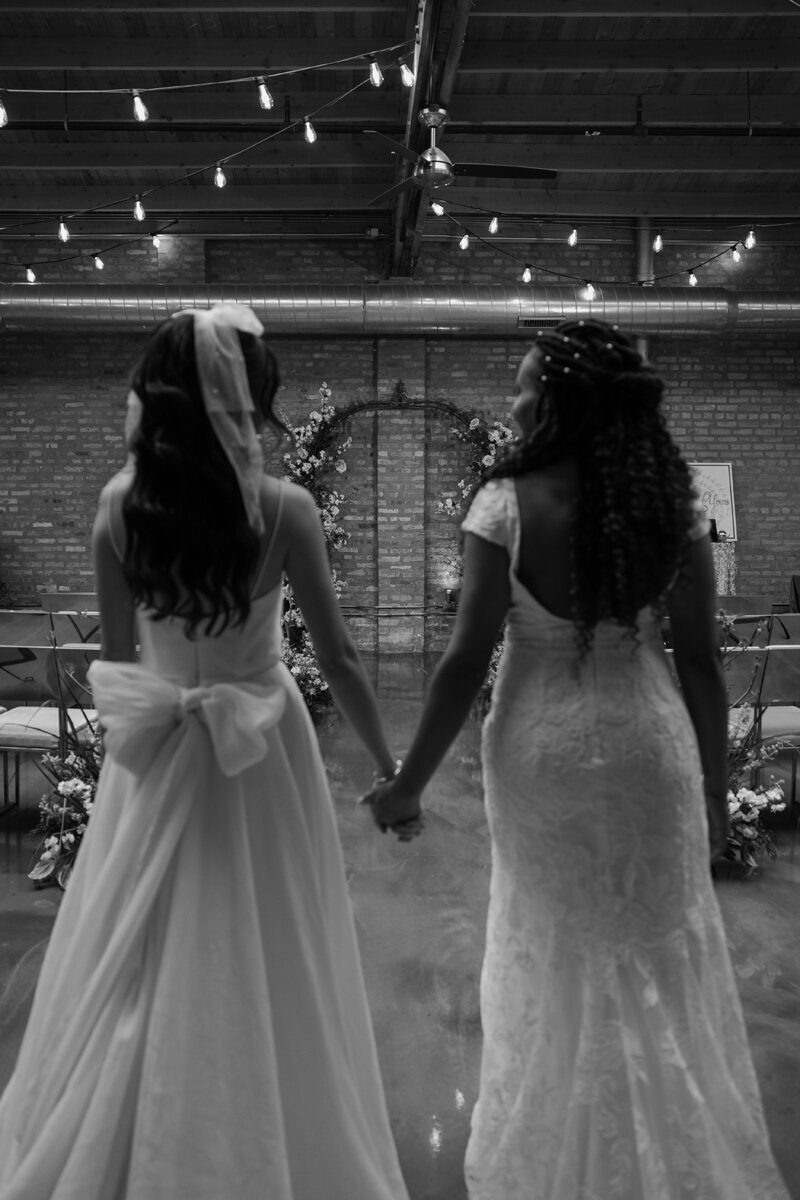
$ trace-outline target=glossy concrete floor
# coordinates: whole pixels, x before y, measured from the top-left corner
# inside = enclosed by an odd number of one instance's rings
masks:
[[[467,725],[429,791],[427,828],[423,837],[407,846],[374,830],[369,814],[354,801],[371,776],[367,760],[342,722],[332,713],[321,720],[319,733],[333,788],[390,1111],[402,1165],[412,1200],[464,1200],[462,1162],[476,1090],[481,1036],[478,1003],[478,983],[488,891],[489,841],[481,805],[478,722]],[[720,879],[718,885],[775,1152],[793,1200],[800,1198],[800,845],[795,849],[795,822],[791,819],[780,832],[780,854],[754,880]],[[38,969],[60,897],[55,890],[36,891],[25,876],[32,847],[27,833],[41,786],[30,767],[25,776],[25,808],[21,815],[0,818],[0,1088],[11,1071]],[[398,753],[407,746],[422,696],[423,672],[419,659],[391,658],[372,665],[392,741]]]

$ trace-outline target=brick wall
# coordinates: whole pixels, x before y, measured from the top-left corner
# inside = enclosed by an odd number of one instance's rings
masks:
[[[95,333],[77,323],[73,332],[0,334],[0,578],[16,604],[34,604],[40,589],[87,590],[93,584],[88,549],[94,506],[103,481],[123,462],[121,434],[127,372],[147,339],[136,333]],[[359,642],[368,649],[439,649],[452,621],[445,608],[457,541],[456,523],[436,511],[441,494],[453,491],[465,468],[464,447],[451,435],[448,417],[433,409],[426,412],[365,412],[352,419],[348,472],[337,481],[348,496],[341,516],[352,538],[337,560],[348,585],[343,599]],[[786,599],[789,574],[800,573],[800,403],[794,338],[786,335],[653,337],[649,354],[667,380],[671,426],[689,459],[732,462],[739,531],[737,590]],[[297,338],[275,341],[283,377],[281,403],[290,421],[300,420],[315,405],[323,380],[332,388],[334,405],[387,397],[401,378],[409,396],[482,409],[491,417],[508,418],[510,383],[526,344],[516,339]],[[193,242],[173,237],[156,253],[148,242],[109,257],[102,277],[109,281],[212,282],[282,281],[359,283],[385,277],[385,247],[379,243]],[[489,246],[464,254],[450,243],[425,244],[417,277],[420,282],[514,282],[517,269]],[[792,290],[800,260],[798,248],[769,249],[758,245],[735,269],[727,256],[702,271],[702,283]],[[583,244],[573,249],[551,245],[530,247],[530,258],[548,266],[600,278],[631,278],[634,259],[632,243]],[[668,247],[656,261],[657,273],[680,272],[721,247]],[[47,269],[47,281],[87,278],[66,261]],[[25,263],[30,251],[12,242],[0,247],[3,261]]]

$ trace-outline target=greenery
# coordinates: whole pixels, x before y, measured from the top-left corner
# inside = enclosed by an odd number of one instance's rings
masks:
[[[102,744],[99,734],[91,734],[86,741],[76,734],[69,734],[65,755],[44,755],[41,761],[42,769],[51,782],[51,789],[41,800],[39,806],[39,821],[31,835],[39,841],[28,877],[39,887],[55,884],[65,889],[84,835],[94,802],[102,758]]]

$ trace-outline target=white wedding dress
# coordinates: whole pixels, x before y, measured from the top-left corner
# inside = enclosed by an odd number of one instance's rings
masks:
[[[720,913],[710,878],[705,810],[696,737],[663,653],[659,623],[648,610],[641,614],[636,648],[610,621],[598,626],[593,651],[578,675],[572,624],[546,611],[516,577],[520,540],[520,518],[513,479],[492,481],[479,492],[462,528],[509,549],[511,597],[505,646],[483,744],[485,794],[492,839],[492,871],[486,950],[481,979],[483,1047],[479,1098],[473,1116],[465,1169],[471,1200],[789,1200],[772,1157]]]
[[[0,1102],[0,1200],[407,1200],[384,1100],[331,797],[311,720],[292,676],[281,662],[281,585],[256,598],[245,626],[189,641],[179,620],[154,621],[139,611],[140,665],[100,662],[90,669],[95,703],[106,728],[106,756],[93,815],[53,931],[15,1072]]]

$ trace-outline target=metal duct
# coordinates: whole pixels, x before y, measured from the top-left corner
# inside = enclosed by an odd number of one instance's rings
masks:
[[[67,329],[77,324],[103,330],[147,330],[183,307],[206,307],[223,301],[251,305],[272,335],[421,336],[529,338],[531,329],[566,318],[597,317],[641,335],[653,333],[713,333],[800,329],[800,292],[736,292],[724,288],[648,287],[598,284],[596,300],[586,301],[583,288],[551,286],[509,287],[490,285],[431,285],[392,281],[361,286],[211,285],[0,285],[0,328],[7,331],[38,331]]]

